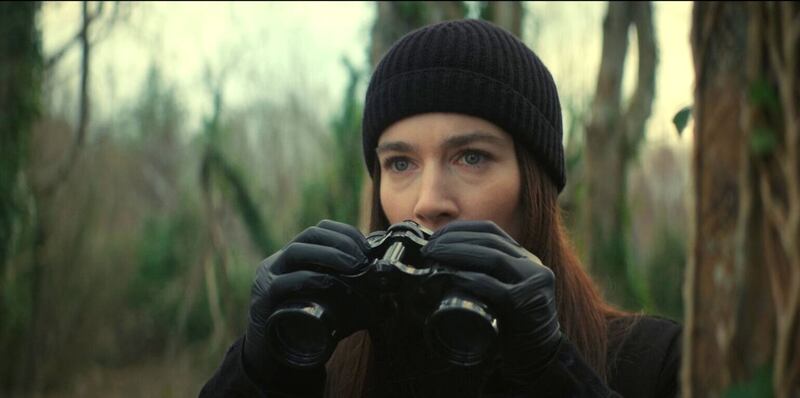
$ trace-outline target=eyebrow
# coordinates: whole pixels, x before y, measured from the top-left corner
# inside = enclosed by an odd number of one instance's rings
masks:
[[[464,146],[476,142],[502,143],[502,139],[492,134],[480,131],[477,131],[469,133],[450,137],[446,139],[443,145],[445,147],[452,148]]]
[[[401,141],[391,141],[378,145],[375,150],[377,154],[388,152],[397,152],[404,153],[413,152],[414,148],[413,146],[405,142]]]
[[[480,131],[476,131],[465,134],[456,135],[446,139],[442,145],[444,148],[456,148],[468,145],[477,142],[501,143],[502,139],[494,135]],[[376,148],[376,153],[379,154],[386,152],[399,152],[404,153],[413,152],[415,146],[402,141],[391,141],[378,145]]]

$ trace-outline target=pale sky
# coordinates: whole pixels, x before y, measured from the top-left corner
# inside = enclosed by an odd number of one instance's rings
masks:
[[[189,111],[188,125],[194,128],[211,107],[204,74],[208,66],[216,76],[225,70],[225,97],[229,108],[244,104],[255,98],[281,98],[291,91],[301,94],[318,108],[325,121],[338,105],[347,77],[341,59],[346,56],[359,66],[366,68],[369,33],[374,16],[374,4],[359,2],[328,3],[324,2],[230,3],[151,2],[126,4],[130,11],[129,19],[104,37],[93,53],[92,81],[93,116],[110,117],[138,92],[150,64],[155,61],[161,66],[167,80],[174,84]],[[530,11],[523,39],[542,59],[554,75],[562,100],[588,100],[593,93],[600,53],[602,20],[607,4],[600,2],[575,3],[537,2],[525,5]],[[689,39],[691,3],[661,2],[655,4],[655,26],[660,53],[657,75],[656,99],[649,125],[649,140],[687,143],[688,134],[678,137],[670,120],[677,111],[692,102],[693,71]],[[45,55],[53,53],[80,27],[80,2],[55,3],[45,2],[42,14],[43,44]],[[54,84],[71,90],[59,89],[60,106],[76,106],[75,90],[78,80],[78,52],[76,47],[59,66]],[[626,66],[626,87],[630,91],[635,80],[635,58],[629,56]]]

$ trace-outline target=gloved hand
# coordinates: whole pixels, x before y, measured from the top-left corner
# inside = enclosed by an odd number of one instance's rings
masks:
[[[366,262],[369,246],[364,236],[352,226],[323,219],[317,226],[306,229],[281,250],[269,257],[260,264],[252,286],[249,322],[244,341],[243,358],[246,371],[257,383],[274,387],[278,386],[291,371],[274,359],[268,352],[268,338],[265,325],[268,318],[280,304],[291,298],[314,299],[323,297],[336,302],[342,310],[337,323],[340,339],[365,326],[360,318],[366,316],[362,308],[365,304],[361,298],[354,295],[335,275],[348,275],[356,273]]]
[[[519,245],[491,221],[455,221],[434,233],[422,252],[423,257],[457,271],[451,278],[453,287],[482,301],[498,319],[503,372],[510,382],[523,385],[540,373],[556,357],[562,338],[557,315],[554,286],[555,279],[551,270],[543,265],[538,258]]]

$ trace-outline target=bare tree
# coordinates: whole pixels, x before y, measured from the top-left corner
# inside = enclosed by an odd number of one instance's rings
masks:
[[[628,168],[645,134],[645,124],[650,115],[655,88],[655,72],[657,60],[657,50],[652,21],[652,5],[648,2],[610,2],[603,26],[602,57],[598,76],[596,92],[586,130],[586,164],[585,171],[588,191],[584,201],[587,218],[584,228],[588,264],[603,283],[612,300],[627,307],[632,307],[637,303],[636,294],[628,280],[628,268],[625,241],[627,226],[625,220],[626,193]],[[622,87],[624,62],[628,51],[628,33],[631,26],[636,28],[639,59],[636,87],[627,107],[623,109]]]
[[[50,231],[50,226],[46,209],[48,203],[54,200],[55,194],[63,185],[77,161],[82,149],[85,139],[89,116],[89,97],[88,93],[90,66],[90,54],[91,48],[88,37],[91,24],[96,16],[90,13],[88,2],[82,1],[82,21],[78,39],[81,44],[80,85],[78,122],[72,142],[64,159],[60,162],[52,176],[48,179],[38,183],[34,179],[32,186],[35,211],[33,226],[34,230],[33,253],[31,263],[31,313],[29,341],[27,346],[29,353],[24,358],[26,376],[22,384],[29,385],[35,392],[42,387],[44,374],[40,366],[47,356],[46,350],[41,343],[47,334],[46,327],[48,312],[44,307],[47,285],[45,275],[47,268],[45,250]],[[57,61],[51,59],[45,65],[51,65]]]
[[[693,249],[686,275],[685,301],[687,310],[682,377],[682,392],[685,397],[719,396],[737,388],[760,389],[757,394],[787,397],[800,395],[800,152],[800,129],[798,65],[800,50],[800,7],[792,3],[695,3],[691,39],[696,73],[694,170],[696,195]]]
[[[56,214],[69,199],[64,198],[77,191],[67,184],[74,168],[79,167],[88,129],[90,116],[90,70],[93,44],[102,38],[93,28],[104,14],[104,3],[90,4],[84,1],[81,5],[81,22],[75,37],[52,55],[41,61],[41,70],[46,78],[49,71],[76,45],[80,46],[80,62],[78,71],[80,78],[77,125],[72,130],[71,138],[54,166],[43,167],[34,160],[34,154],[42,148],[32,143],[25,171],[28,191],[25,206],[30,215],[29,226],[31,233],[22,244],[25,256],[19,259],[19,273],[26,276],[27,306],[24,310],[29,312],[23,334],[14,353],[10,353],[8,362],[15,364],[14,373],[18,387],[37,394],[55,374],[63,374],[53,364],[64,358],[80,329],[81,317],[87,315],[89,311],[82,311],[77,314],[70,312],[66,305],[56,308],[52,304],[54,299],[68,282],[57,276],[72,272],[64,262],[64,257],[74,262],[86,238],[86,233],[91,223],[89,210],[92,204],[87,201],[83,203],[82,222],[69,239],[69,248],[58,258],[52,254],[59,228],[65,224],[64,219],[57,219]],[[104,35],[112,28],[117,15],[115,4],[113,18],[106,20]],[[78,302],[91,296],[82,292],[70,298]],[[32,93],[41,92],[38,81],[36,86],[27,88]]]
[[[208,82],[213,99],[213,114],[205,121],[203,150],[200,161],[200,183],[209,245],[203,256],[203,269],[210,313],[213,325],[211,340],[212,351],[220,347],[223,342],[227,340],[232,332],[230,317],[235,311],[232,286],[229,277],[231,265],[229,257],[230,251],[223,232],[222,223],[225,218],[223,211],[229,208],[237,212],[249,236],[262,255],[277,250],[276,239],[271,235],[251,194],[246,180],[239,169],[222,153],[221,144],[225,131],[222,120],[222,90],[224,78],[219,77],[218,82]],[[179,324],[179,329],[185,328],[185,324]],[[226,207],[225,199],[231,205]]]
[[[47,60],[46,66],[51,67],[64,55],[74,42],[79,42],[81,46],[80,85],[78,121],[72,144],[69,148],[65,158],[60,164],[51,178],[40,187],[42,195],[49,196],[66,179],[74,166],[84,144],[89,120],[89,90],[90,59],[91,45],[89,39],[89,30],[94,20],[102,13],[103,3],[101,2],[94,13],[90,13],[88,2],[82,1],[82,25],[75,41],[71,41]]]

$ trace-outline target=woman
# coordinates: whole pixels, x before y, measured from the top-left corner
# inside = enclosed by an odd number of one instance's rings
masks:
[[[669,320],[625,314],[606,304],[574,255],[563,229],[556,198],[565,185],[560,106],[553,78],[537,56],[511,34],[487,21],[465,20],[434,24],[408,34],[389,50],[373,73],[367,93],[363,121],[363,150],[373,182],[371,230],[385,230],[389,225],[409,219],[436,231],[422,250],[423,257],[457,271],[448,283],[485,303],[498,314],[500,329],[497,356],[471,367],[454,366],[427,351],[420,329],[401,324],[365,331],[368,321],[359,317],[370,303],[347,289],[340,279],[365,261],[369,247],[363,235],[353,227],[327,220],[303,232],[282,250],[265,260],[257,272],[246,335],[232,346],[223,363],[200,395],[287,396],[500,396],[675,397],[681,328]],[[301,370],[288,368],[267,354],[264,324],[279,303],[300,293],[304,297],[328,297],[350,309],[346,330],[327,366]]]

